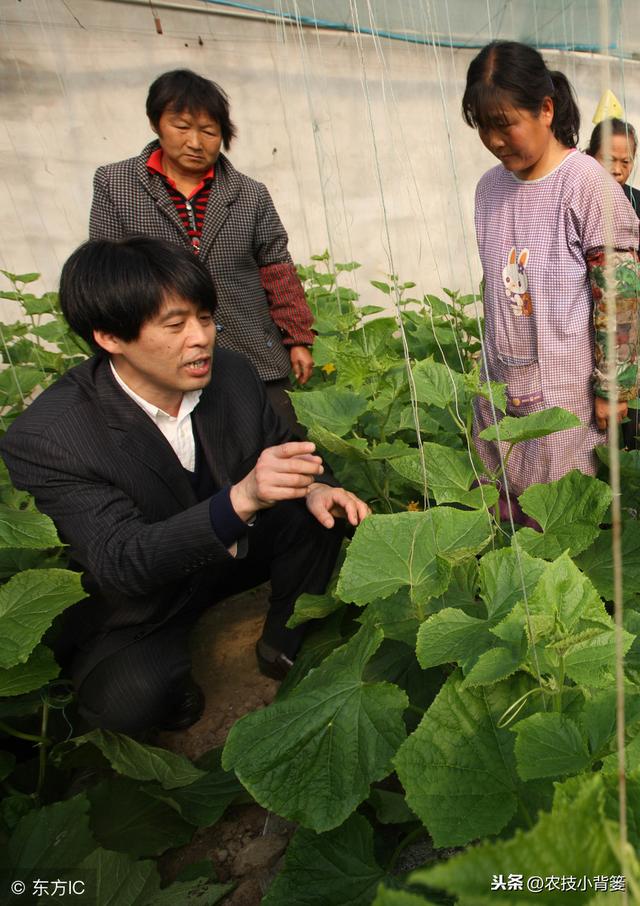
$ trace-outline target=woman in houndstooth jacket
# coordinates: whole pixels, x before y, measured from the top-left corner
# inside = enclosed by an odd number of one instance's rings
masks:
[[[245,354],[261,375],[274,408],[290,422],[295,419],[286,392],[290,368],[299,383],[306,383],[312,372],[312,317],[287,247],[288,237],[265,186],[237,171],[220,150],[227,150],[235,134],[226,94],[214,83],[186,69],[163,73],[150,87],[146,103],[147,116],[159,139],[148,144],[137,157],[97,168],[89,231],[91,238],[116,239],[139,234],[165,239],[194,250],[211,273],[217,294],[217,343]]]

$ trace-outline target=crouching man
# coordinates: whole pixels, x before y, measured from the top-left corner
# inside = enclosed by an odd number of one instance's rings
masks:
[[[293,661],[302,639],[302,632],[285,626],[300,593],[322,593],[331,575],[343,534],[342,516],[354,527],[370,512],[365,504],[326,475],[312,443],[292,439],[267,402],[263,384],[245,357],[228,350],[215,349],[215,293],[207,270],[189,251],[153,238],[134,237],[119,241],[93,240],[80,247],[67,261],[61,274],[60,303],[68,324],[97,350],[93,357],[68,372],[29,406],[0,441],[0,449],[16,486],[32,493],[39,509],[51,517],[69,548],[72,564],[83,571],[87,597],[64,614],[61,658],[77,689],[80,714],[91,725],[135,734],[151,727],[181,729],[195,722],[202,712],[203,696],[191,677],[188,635],[199,615],[213,602],[271,580],[270,606],[257,651],[259,667],[269,675],[281,678]]]

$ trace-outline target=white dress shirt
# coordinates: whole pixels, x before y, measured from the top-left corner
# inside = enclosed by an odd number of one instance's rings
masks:
[[[141,397],[126,384],[119,375],[111,359],[111,370],[117,382],[122,389],[151,419],[168,441],[182,465],[188,471],[195,472],[195,443],[192,424],[191,415],[199,401],[202,390],[187,391],[183,395],[179,411],[177,416],[172,416]]]

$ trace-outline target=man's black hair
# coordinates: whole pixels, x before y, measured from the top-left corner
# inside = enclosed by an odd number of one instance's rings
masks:
[[[215,313],[216,295],[210,275],[205,267],[191,251],[166,241],[142,236],[135,236],[119,240],[90,240],[75,250],[63,266],[60,282],[59,297],[63,314],[72,329],[95,348],[93,331],[98,330],[128,342],[137,339],[142,326],[157,314],[168,297],[174,296],[192,303],[200,310]]]
[[[236,128],[230,117],[229,100],[223,88],[188,69],[169,71],[158,77],[150,86],[146,103],[146,113],[153,127],[157,130],[161,115],[167,110],[177,113],[187,112],[193,115],[203,112],[209,115],[220,126],[224,149],[228,150],[236,133]]]

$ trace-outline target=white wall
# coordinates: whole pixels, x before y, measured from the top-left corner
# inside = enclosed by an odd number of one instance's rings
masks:
[[[95,0],[0,0],[0,266],[13,271],[42,271],[41,288],[55,288],[60,267],[70,251],[86,237],[92,175],[97,165],[135,155],[151,137],[143,109],[148,85],[161,71],[187,66],[219,82],[229,94],[239,134],[230,155],[238,168],[267,184],[290,235],[290,250],[298,262],[330,245],[338,262],[354,258],[366,265],[355,279],[367,302],[381,301],[366,280],[379,279],[393,266],[402,279],[416,281],[419,291],[439,292],[442,285],[470,292],[480,278],[471,223],[475,181],[494,161],[460,117],[460,104],[466,68],[475,51],[439,49],[330,32],[322,33],[250,19],[209,13],[214,7],[192,0],[193,12],[156,7],[164,34],[157,34],[150,6]],[[584,115],[584,141],[602,88],[604,61],[587,54],[546,53],[551,66],[564,69],[575,85]],[[640,62],[612,62],[608,86],[627,103],[628,118],[640,126]]]

